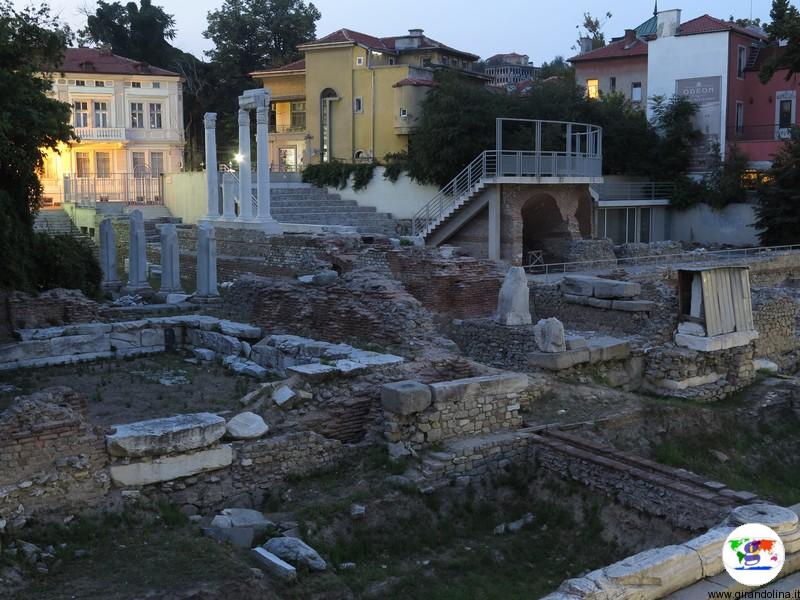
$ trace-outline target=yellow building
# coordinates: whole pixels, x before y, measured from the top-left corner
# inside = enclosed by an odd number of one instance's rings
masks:
[[[297,170],[305,164],[338,160],[349,162],[384,158],[386,154],[408,150],[408,136],[420,114],[420,103],[434,82],[434,71],[442,69],[455,70],[484,83],[489,78],[473,71],[476,55],[451,48],[425,36],[421,29],[413,29],[403,36],[380,38],[342,28],[318,40],[299,46],[306,58],[279,68],[251,73],[252,77],[272,91],[272,121],[270,127],[270,154],[273,170]]]
[[[179,74],[113,54],[105,48],[67,48],[59,72],[48,74],[52,79],[51,96],[69,104],[72,109],[72,124],[79,139],[62,148],[59,153],[47,152],[41,175],[44,205],[58,205],[64,202],[89,203],[109,201],[145,204],[160,204],[162,200],[161,174],[182,171],[184,142],[182,84]]]

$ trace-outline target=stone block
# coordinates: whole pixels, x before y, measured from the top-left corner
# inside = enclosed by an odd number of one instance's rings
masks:
[[[276,525],[260,512],[256,510],[244,508],[227,508],[222,510],[222,515],[230,520],[231,527],[248,527],[252,528],[257,532],[263,532]]]
[[[152,329],[149,328],[141,330],[141,346],[156,346],[165,345],[165,334],[164,329]]]
[[[289,387],[284,384],[273,391],[272,398],[276,405],[282,408],[291,408],[294,402],[297,398],[297,394]]]
[[[535,352],[528,355],[528,366],[556,371],[561,370],[568,369],[577,365],[590,362],[590,353],[588,349],[579,349],[577,350],[568,350],[564,352],[554,353]]]
[[[612,303],[612,309],[615,310],[630,312],[649,312],[655,309],[656,304],[652,301],[640,300],[614,300]]]
[[[594,287],[594,282],[596,278],[583,276],[565,276],[560,285],[562,293],[574,296],[589,297],[593,295]]]
[[[753,362],[753,366],[756,371],[759,371],[771,373],[779,373],[779,366],[775,363],[769,360],[765,359],[755,359]]]
[[[217,415],[209,413],[194,413],[113,426],[116,432],[105,437],[109,453],[113,456],[128,457],[156,456],[179,452],[184,452],[209,446],[221,438],[225,433],[225,419]]]
[[[584,337],[576,335],[565,335],[565,344],[567,350],[575,350],[587,348],[587,341]]]
[[[590,355],[590,362],[594,363],[615,360],[619,360],[627,358],[630,354],[629,344],[627,341],[607,336],[598,336],[588,340],[587,344]]]
[[[522,267],[511,267],[508,271],[499,292],[497,310],[495,317],[496,322],[502,325],[511,326],[531,324],[532,320],[529,306],[530,298],[527,275]]]
[[[16,361],[22,361],[50,356],[51,352],[50,339],[46,340],[34,340],[8,344],[0,345],[0,363],[10,363]]]
[[[207,331],[196,329],[188,329],[187,336],[190,346],[199,347],[212,349],[219,354],[226,356],[231,355],[239,355],[241,351],[241,343],[237,338],[212,331]]]
[[[310,363],[310,364],[290,366],[286,368],[287,373],[299,376],[302,379],[311,383],[318,383],[326,380],[340,373],[338,369],[331,365],[326,365],[318,363]]]
[[[116,350],[122,350],[141,347],[141,333],[136,329],[135,331],[123,332],[110,332],[110,346]]]
[[[594,296],[597,298],[610,299],[621,299],[638,297],[641,293],[641,287],[639,283],[624,281],[596,278],[594,285]]]
[[[268,370],[255,362],[251,361],[239,356],[230,355],[223,358],[223,365],[238,374],[253,377],[259,379],[264,379],[268,374]]]
[[[238,414],[229,421],[226,426],[226,430],[227,436],[233,439],[254,439],[262,437],[269,431],[269,427],[260,415],[247,411]]]
[[[327,569],[326,561],[311,547],[298,538],[285,536],[287,537],[278,537],[269,539],[262,547],[269,552],[288,562],[307,567],[310,571],[323,571]]]
[[[243,339],[261,339],[261,328],[247,324],[240,323],[227,320],[220,320],[219,323],[220,332],[225,335]]]
[[[680,333],[676,333],[674,337],[674,341],[676,345],[698,351],[703,352],[709,352],[744,346],[758,338],[758,331],[746,331],[744,332],[736,332],[708,337],[704,337]]]
[[[111,478],[114,484],[120,487],[131,486],[141,486],[195,475],[199,473],[216,470],[231,465],[233,457],[233,452],[230,445],[223,445],[219,447],[189,453],[177,454],[160,457],[152,460],[127,464],[111,465],[110,470]]]
[[[673,391],[679,391],[710,384],[715,383],[724,377],[714,372],[707,374],[688,378],[680,381],[665,379],[658,382],[657,385],[665,389]]]
[[[212,361],[216,358],[216,354],[213,350],[205,348],[194,348],[193,353],[194,357],[202,361],[208,362]]]
[[[585,305],[597,308],[609,310],[612,309],[613,304],[612,300],[603,299],[592,297],[586,299]]]
[[[591,296],[584,296],[564,293],[563,296],[565,301],[569,303],[577,304],[582,305],[588,305],[588,302],[591,298]]]
[[[662,598],[677,590],[687,587],[703,578],[703,567],[700,557],[696,551],[685,546],[674,545],[648,550],[629,557],[602,569],[609,581],[615,584],[625,586],[642,586],[642,593],[636,597],[642,600]]]
[[[691,335],[705,337],[707,334],[705,327],[702,324],[688,321],[678,323],[678,333]]]
[[[381,389],[381,402],[384,409],[390,412],[405,416],[425,410],[432,403],[432,396],[431,387],[415,381],[406,380],[383,385]]]
[[[535,326],[533,331],[536,344],[540,351],[545,352],[562,352],[566,350],[564,330],[563,324],[556,318],[540,319]]]
[[[251,349],[250,359],[263,367],[270,369],[277,369],[281,366],[280,359],[280,353],[276,348],[266,343],[266,340],[264,340],[253,345]]]
[[[294,582],[297,578],[297,573],[295,568],[275,555],[261,547],[256,547],[251,550],[251,553],[259,564],[267,573],[285,581]]]
[[[358,349],[354,349],[349,355],[349,360],[360,363],[366,366],[371,367],[391,365],[399,364],[404,362],[403,358],[395,355],[362,350]]]
[[[526,375],[517,373],[505,373],[498,375],[489,375],[435,383],[430,385],[434,404],[461,402],[467,398],[476,398],[480,396],[495,396],[519,393],[525,390],[528,385],[528,379]]]
[[[53,356],[105,352],[110,351],[110,334],[105,333],[101,334],[92,334],[69,336],[54,338],[50,340],[50,354]]]
[[[239,548],[251,548],[255,534],[254,529],[249,527],[220,527],[212,525],[203,529],[203,533],[208,536],[219,541],[230,544]]]
[[[727,537],[734,529],[733,527],[717,527],[698,537],[691,539],[683,544],[693,550],[699,555],[701,562],[703,573],[703,577],[710,577],[718,574],[722,572],[724,568],[722,560],[722,549]]]

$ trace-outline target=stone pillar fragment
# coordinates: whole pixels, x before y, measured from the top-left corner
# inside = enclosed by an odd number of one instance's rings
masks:
[[[197,228],[197,290],[195,296],[196,299],[202,299],[215,298],[219,296],[217,285],[217,261],[215,231],[213,226],[207,223],[201,223]]]
[[[206,177],[208,197],[208,219],[215,219],[220,216],[219,207],[219,189],[216,138],[216,113],[205,113],[204,117],[205,135],[205,155]]]
[[[532,320],[530,310],[530,300],[527,276],[522,267],[511,267],[507,273],[499,293],[497,312],[494,319],[500,324],[510,326],[531,324]]]
[[[235,180],[232,173],[226,173],[223,173],[222,180],[223,212],[222,219],[228,221],[236,220],[236,211],[235,204],[238,196],[238,192]]]
[[[147,292],[151,291],[147,276],[146,242],[143,216],[140,210],[136,209],[131,212],[129,222],[129,273],[128,284],[126,290],[128,294]]]
[[[176,226],[172,223],[167,223],[162,226],[160,231],[161,251],[161,286],[159,291],[166,294],[173,293],[182,293],[180,278],[179,250],[177,236]]]
[[[104,218],[101,222],[99,227],[100,235],[100,261],[102,273],[102,288],[107,291],[119,291],[122,285],[117,273],[117,261],[116,236],[113,224],[110,218]]]
[[[249,110],[240,109],[238,114],[239,134],[239,153],[241,157],[239,176],[239,218],[242,220],[251,220],[253,216],[252,195],[251,149],[250,136],[250,115]]]

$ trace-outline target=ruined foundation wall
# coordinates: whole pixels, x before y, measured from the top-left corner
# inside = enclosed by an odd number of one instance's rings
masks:
[[[798,305],[792,298],[784,297],[772,290],[753,290],[753,315],[755,326],[760,336],[755,340],[755,357],[760,358],[764,357],[774,360],[797,349],[797,339],[796,332],[798,313]]]
[[[79,290],[53,289],[37,295],[18,292],[0,290],[0,343],[13,340],[13,330],[23,328],[36,328],[78,323],[84,323],[98,320],[99,304],[85,297]]]

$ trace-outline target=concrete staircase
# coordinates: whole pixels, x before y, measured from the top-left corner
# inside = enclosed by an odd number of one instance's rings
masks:
[[[343,200],[339,194],[328,193],[326,189],[315,187],[309,184],[295,187],[272,187],[271,192],[271,214],[278,222],[309,224],[355,226],[360,233],[368,233],[393,235],[397,233],[397,224],[390,214],[378,212],[375,207],[361,206],[355,200]]]
[[[55,235],[69,235],[82,236],[79,229],[73,223],[69,216],[64,210],[60,209],[54,209],[40,210],[36,218],[33,226],[35,231],[44,232]]]

